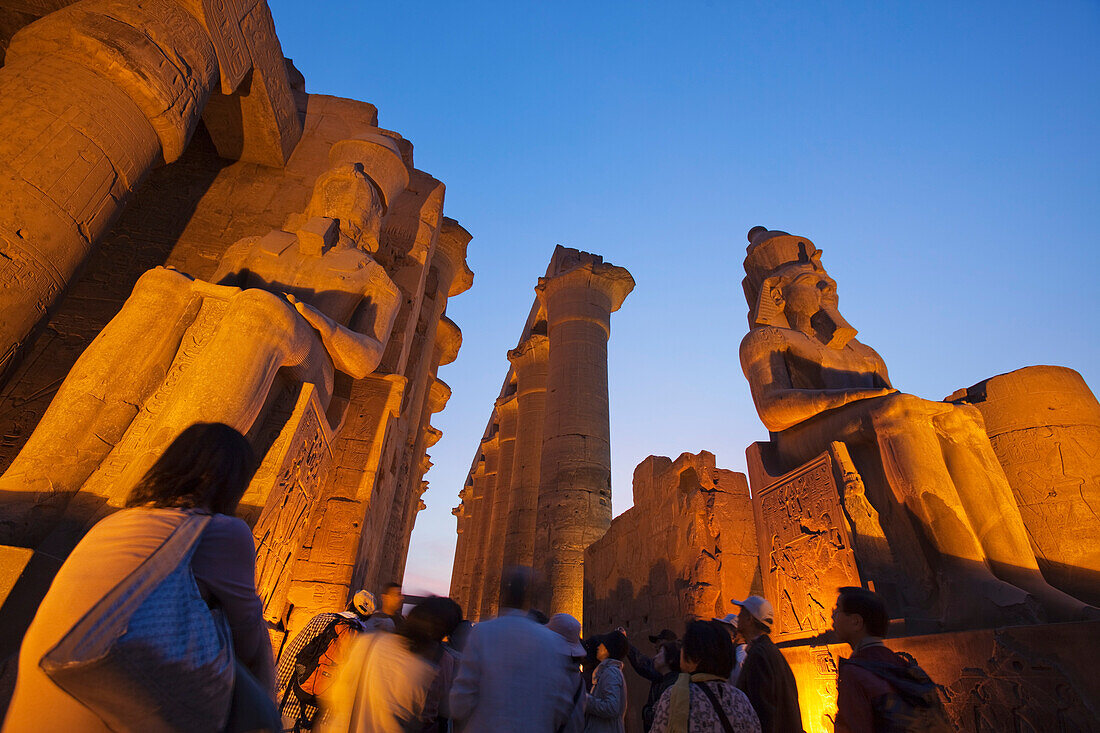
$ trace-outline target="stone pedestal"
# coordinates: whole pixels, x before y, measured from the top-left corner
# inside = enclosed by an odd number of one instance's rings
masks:
[[[886,639],[889,648],[909,653],[942,689],[941,696],[955,729],[965,733],[998,733],[1010,731],[1094,731],[1100,716],[1100,680],[1095,673],[1095,640],[1100,634],[1100,621],[1011,627]],[[852,654],[847,645],[805,641],[779,644],[796,677],[805,733],[833,733],[836,712],[837,668],[840,658]]]
[[[546,314],[550,350],[547,375],[547,400],[540,473],[539,506],[535,557],[546,591],[537,603],[547,615],[564,611],[580,619],[583,613],[583,564],[585,548],[605,532],[611,520],[610,451],[607,364],[607,341],[610,335],[610,317],[633,288],[634,282],[627,270],[604,262],[597,256],[574,251],[557,259],[557,269],[541,279],[536,289]]]
[[[549,340],[544,334],[533,334],[508,354],[516,379],[517,423],[511,486],[512,500],[509,514],[502,562],[502,566],[533,566],[543,429],[545,420],[546,380],[549,352]]]

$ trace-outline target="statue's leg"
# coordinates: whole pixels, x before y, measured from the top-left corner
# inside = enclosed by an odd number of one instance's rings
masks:
[[[192,354],[185,354],[186,343],[165,381],[171,387],[150,401],[151,420],[140,439],[140,446],[128,461],[122,478],[113,482],[116,486],[96,489],[102,495],[105,488],[118,501],[158,457],[168,443],[187,427],[197,422],[223,422],[246,434],[260,413],[277,373],[286,366],[295,369],[297,377],[319,380],[318,388],[326,398],[331,392],[332,376],[330,367],[326,374],[324,353],[318,335],[284,299],[266,291],[255,289],[240,291],[226,288],[232,292],[223,305],[215,304],[221,312],[205,334],[189,334],[187,339],[202,341]],[[215,296],[221,286],[207,286]]]
[[[869,415],[879,448],[884,471],[894,496],[916,521],[935,554],[934,563],[938,570],[944,620],[951,627],[973,626],[993,622],[1020,622],[1031,616],[1026,595],[1022,590],[999,579],[992,572],[968,507],[961,497],[942,447],[935,420],[950,407],[900,393],[881,399]]]
[[[1039,570],[1018,505],[1003,470],[992,449],[979,411],[971,405],[959,405],[936,417],[934,421],[941,440],[946,462],[958,491],[959,496],[994,573],[1004,580],[1031,593],[1044,607],[1052,620],[1075,620],[1083,618],[1089,606],[1048,584]]]
[[[120,439],[154,387],[160,383],[179,346],[180,338],[197,312],[197,299],[192,292],[192,279],[180,273],[158,267],[143,274],[120,310],[75,362],[26,444],[0,480],[0,495],[5,499],[0,511],[0,534],[5,543],[35,545],[64,509],[70,497],[100,465]]]

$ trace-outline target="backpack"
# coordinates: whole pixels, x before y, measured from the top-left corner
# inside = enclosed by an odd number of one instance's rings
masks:
[[[343,658],[353,639],[363,629],[355,614],[341,613],[326,626],[324,630],[312,639],[295,655],[292,685],[296,696],[302,704],[317,707],[319,697],[323,695],[333,683],[336,667]]]
[[[940,697],[938,685],[932,681],[912,656],[904,652],[894,652],[905,664],[899,665],[864,659],[853,658],[840,660],[840,665],[850,664],[870,672],[889,684],[893,691],[879,696],[872,701],[875,730],[885,733],[937,733],[954,731]]]

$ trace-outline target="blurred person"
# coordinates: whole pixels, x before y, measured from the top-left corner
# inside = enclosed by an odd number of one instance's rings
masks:
[[[364,624],[366,631],[381,630],[391,632],[397,631],[403,621],[402,611],[404,603],[401,583],[391,582],[385,585],[381,594],[381,610],[371,615]]]
[[[508,568],[502,575],[500,599],[501,612],[497,618],[477,624],[470,631],[450,697],[451,713],[460,729],[468,733],[553,733],[566,723],[570,714],[573,689],[570,672],[571,660],[563,651],[560,636],[532,620],[527,613],[532,582],[530,568]]]
[[[796,680],[788,663],[769,636],[775,619],[772,604],[760,596],[753,595],[743,601],[731,600],[733,604],[739,606],[738,627],[747,642],[747,654],[736,685],[747,696],[758,716],[763,733],[802,733],[802,727]]]
[[[738,622],[738,614],[730,613],[720,619],[714,619],[725,626],[726,631],[729,635],[734,646],[735,656],[735,660],[734,667],[729,680],[732,684],[736,684],[738,678],[746,657],[747,657],[747,646],[740,632]]]
[[[99,521],[79,542],[62,565],[40,605],[20,647],[17,682],[2,730],[12,733],[27,731],[109,731],[107,725],[94,713],[55,684],[38,665],[41,659],[106,595],[128,578],[193,514],[212,515],[191,556],[190,568],[203,599],[224,611],[230,626],[237,667],[228,725],[231,730],[281,730],[281,724],[274,703],[275,670],[271,646],[255,586],[255,546],[250,528],[233,514],[257,466],[251,445],[237,430],[220,423],[197,423],[182,431],[131,490],[123,508]],[[158,685],[171,685],[171,669],[165,669]]]
[[[421,602],[420,606],[424,606],[442,620],[439,639],[428,658],[436,665],[437,671],[429,691],[423,716],[426,722],[423,729],[426,733],[445,733],[450,730],[450,715],[449,695],[457,669],[459,655],[449,648],[445,642],[455,631],[463,620],[461,607],[452,598],[433,596]]]
[[[899,729],[897,718],[905,716],[907,727],[929,731],[949,731],[953,729],[948,723],[937,688],[911,656],[890,650],[883,642],[889,626],[889,616],[884,600],[874,592],[860,587],[841,587],[832,616],[832,627],[838,638],[852,648],[854,654],[849,659],[841,658],[838,668],[838,695],[835,733],[880,733]]]
[[[727,681],[734,664],[734,649],[728,633],[720,622],[695,620],[688,625],[682,642],[680,667],[682,671],[675,683],[663,693],[656,707],[651,733],[760,733],[761,727],[758,717],[745,694]]]
[[[293,681],[303,682],[315,673],[321,663],[327,667],[321,672],[331,677],[332,670],[328,669],[347,651],[348,634],[357,634],[365,630],[365,622],[376,610],[374,595],[365,590],[360,590],[351,598],[344,612],[326,612],[315,615],[280,653],[277,670],[277,698],[284,723],[296,731],[309,729],[318,711],[315,697],[324,690],[316,690],[310,685],[304,690]],[[316,642],[323,636],[323,643]],[[304,653],[307,658],[298,659]]]
[[[546,626],[563,638],[566,655],[573,661],[569,671],[573,681],[572,709],[566,724],[558,729],[558,733],[583,733],[585,725],[586,686],[579,666],[587,654],[580,637],[581,624],[575,617],[566,613],[558,613],[548,619]]]
[[[359,635],[355,640],[326,697],[322,699],[323,707],[319,729],[321,733],[406,733],[423,728],[430,689],[439,669],[432,661],[438,654],[448,621],[447,611],[437,596],[416,604],[396,634],[376,631]]]
[[[626,657],[629,645],[624,634],[617,633],[603,635],[595,653],[599,663],[593,673],[592,691],[586,696],[584,733],[625,733],[625,718],[627,707],[627,694],[622,660]]]
[[[664,629],[658,634],[649,636],[650,641],[658,645],[655,656],[651,658],[643,654],[634,645],[629,645],[627,658],[631,666],[637,674],[651,683],[647,700],[641,711],[643,730],[648,732],[652,728],[655,707],[664,691],[674,684],[680,673],[680,646],[675,633],[668,629]],[[624,627],[619,627],[616,631],[625,637],[626,633]]]
[[[531,608],[528,612],[529,616],[537,623],[544,626],[548,624],[549,618],[545,613],[538,609]]]

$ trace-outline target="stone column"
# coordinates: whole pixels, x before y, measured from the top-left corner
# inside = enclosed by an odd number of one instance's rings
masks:
[[[509,512],[501,567],[518,566],[533,566],[536,518],[538,506],[539,476],[545,413],[547,367],[549,355],[549,339],[544,335],[534,333],[508,354],[516,379],[517,422],[511,485],[512,499]]]
[[[499,399],[496,405],[500,425],[499,434],[500,454],[496,488],[488,521],[490,527],[487,539],[487,551],[480,608],[482,617],[494,617],[498,614],[503,552],[512,495],[513,458],[517,441],[517,401],[514,395]]]
[[[494,420],[492,435],[482,443],[482,449],[485,460],[484,465],[484,482],[483,499],[478,518],[478,531],[474,554],[475,559],[471,575],[471,609],[474,620],[488,619],[487,606],[482,607],[482,600],[485,592],[486,568],[488,560],[489,538],[492,527],[492,511],[496,496],[500,462],[499,423]]]
[[[176,160],[183,152],[221,75],[225,93],[234,91],[222,61],[236,55],[236,83],[252,68],[254,58],[279,59],[278,71],[267,80],[266,90],[285,92],[282,98],[294,111],[282,58],[265,1],[238,13],[226,3],[211,4],[209,15],[195,4],[170,0],[130,3],[84,0],[50,14],[20,30],[11,40],[0,75],[0,232],[0,377],[15,364],[15,356],[78,272],[101,236],[109,229],[139,183],[154,166]],[[284,141],[292,148],[301,130],[297,115],[283,113],[279,123],[297,127]],[[251,30],[242,35],[242,24]]]
[[[545,427],[543,438],[535,555],[546,590],[539,604],[547,614],[566,612],[581,620],[583,601],[583,550],[605,532],[611,521],[609,406],[607,372],[607,343],[610,333],[610,314],[618,309],[635,284],[627,269],[604,263],[599,256],[562,248],[555,253],[553,271],[540,280],[536,290],[547,315],[549,346]]]
[[[470,579],[469,560],[472,550],[473,536],[475,532],[474,508],[474,485],[472,477],[468,477],[466,485],[459,491],[460,505],[455,510],[460,538],[456,545],[456,551],[451,580],[451,597],[461,605],[465,617],[469,618]]]

